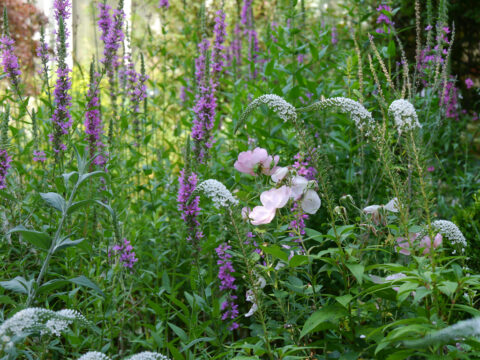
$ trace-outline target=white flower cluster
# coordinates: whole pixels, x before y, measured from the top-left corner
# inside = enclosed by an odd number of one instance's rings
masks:
[[[125,359],[132,360],[169,360],[166,356],[158,353],[150,352],[143,352],[138,354],[137,354],[127,358]],[[88,352],[79,358],[78,360],[111,360],[111,358],[102,353],[98,352]]]
[[[221,207],[225,207],[238,204],[238,201],[224,185],[220,182],[214,179],[209,179],[204,181],[197,186],[197,191],[203,191],[204,194],[212,200],[214,204],[217,208]]]
[[[109,357],[104,354],[100,352],[88,352],[80,357],[78,360],[111,360]]]
[[[349,114],[355,123],[356,127],[363,132],[368,136],[375,127],[375,123],[371,113],[366,109],[363,105],[356,101],[348,98],[340,97],[335,97],[333,98],[325,99],[304,108],[298,110],[303,111],[308,111],[321,110],[334,107],[334,108],[338,108],[341,113]]]
[[[259,97],[249,104],[247,108],[242,114],[236,128],[242,126],[248,117],[256,108],[262,104],[266,105],[276,113],[284,122],[291,121],[296,121],[297,115],[295,107],[279,96],[274,94],[267,94]]]
[[[49,334],[58,336],[72,324],[76,319],[88,325],[87,320],[78,312],[74,310],[70,310],[66,309],[55,312],[44,308],[28,308],[18,312],[0,325],[0,344],[8,348],[13,347],[16,342],[33,333],[40,333],[40,335]]]
[[[462,249],[462,252],[464,252],[467,245],[466,239],[458,227],[453,222],[446,220],[437,220],[431,223],[432,228],[450,240],[453,245],[461,245]]]
[[[409,101],[403,99],[399,99],[392,102],[390,106],[388,111],[391,116],[393,116],[398,133],[400,134],[404,131],[407,131],[422,127],[418,120],[418,116],[414,107]]]

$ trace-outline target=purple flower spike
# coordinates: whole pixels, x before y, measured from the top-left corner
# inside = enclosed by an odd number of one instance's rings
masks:
[[[66,146],[63,142],[63,138],[68,132],[73,122],[69,109],[71,105],[71,97],[69,93],[72,85],[70,74],[71,71],[66,63],[67,52],[68,44],[66,40],[68,37],[68,30],[66,26],[67,19],[70,15],[71,4],[69,0],[55,0],[54,7],[55,17],[57,21],[57,58],[58,64],[56,85],[54,91],[54,109],[51,120],[53,127],[53,133],[49,134],[49,138],[52,143],[53,150],[57,155],[66,150]],[[56,160],[59,158],[56,155]]]
[[[215,75],[221,72],[224,66],[226,58],[224,50],[225,48],[223,44],[225,42],[226,32],[225,18],[225,14],[222,10],[218,10],[217,15],[215,19],[215,25],[214,29],[215,39],[213,47],[213,60],[214,60],[212,69],[214,74]]]
[[[100,74],[94,72],[92,67],[90,83],[87,94],[87,102],[84,125],[85,125],[85,132],[87,135],[88,149],[92,163],[93,164],[101,166],[105,164],[106,160],[105,156],[101,153],[104,145],[101,139],[103,132],[103,125],[101,119],[99,95],[99,86],[98,81]]]
[[[238,305],[234,302],[238,297],[232,294],[238,287],[234,284],[235,280],[234,274],[235,270],[231,261],[232,255],[227,252],[232,248],[227,243],[223,243],[215,249],[218,257],[217,264],[220,265],[218,275],[219,280],[220,278],[220,290],[228,292],[227,300],[221,304],[222,317],[220,318],[224,321],[229,320],[233,320],[239,316]],[[233,321],[228,330],[234,330],[238,328],[239,324]]]
[[[115,255],[119,256],[120,260],[121,261],[123,266],[132,269],[134,265],[138,260],[131,244],[130,241],[125,238],[123,240],[123,244],[113,246],[112,250],[115,252]]]
[[[42,163],[46,161],[46,155],[44,151],[40,150],[34,150],[33,155],[34,155],[33,160],[35,162],[42,162]]]
[[[0,149],[0,189],[2,189],[6,188],[6,178],[8,171],[11,166],[10,164],[12,160],[12,159],[8,154],[6,150]]]
[[[8,36],[4,36],[0,38],[0,49],[2,52],[2,64],[4,71],[11,82],[13,87],[17,87],[19,79],[18,78],[21,74],[20,68],[17,57],[14,52],[14,40]]]
[[[178,209],[181,213],[182,220],[186,223],[189,234],[186,240],[192,241],[194,245],[198,245],[198,243],[204,236],[200,229],[200,224],[197,219],[201,209],[199,208],[200,196],[190,199],[196,187],[198,180],[197,175],[193,172],[187,177],[184,169],[180,172],[179,183],[180,185],[177,199]]]
[[[170,5],[169,4],[169,0],[160,0],[159,3],[158,7],[160,8],[164,8],[168,9]]]

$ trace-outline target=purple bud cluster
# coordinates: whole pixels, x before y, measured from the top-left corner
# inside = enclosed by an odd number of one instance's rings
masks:
[[[241,14],[241,23],[245,26],[244,33],[247,37],[249,46],[248,59],[251,64],[253,64],[252,69],[251,78],[255,79],[258,75],[258,71],[256,67],[258,60],[258,55],[260,50],[258,40],[258,35],[256,30],[254,26],[253,19],[252,0],[245,0],[243,6]]]
[[[68,131],[72,125],[73,121],[69,109],[71,105],[71,95],[69,94],[72,84],[70,74],[71,71],[66,63],[66,57],[68,45],[66,40],[68,37],[68,30],[65,25],[70,13],[71,5],[69,0],[55,0],[54,5],[54,12],[58,28],[56,35],[57,47],[57,55],[58,67],[56,72],[57,78],[54,93],[54,109],[51,120],[53,125],[53,133],[49,134],[49,138],[52,143],[53,150],[57,154],[67,149],[62,140],[63,136],[68,134]]]
[[[110,13],[112,9],[108,4],[101,2],[99,2],[98,5],[99,12],[98,21],[97,23],[99,27],[101,33],[100,35],[100,39],[104,42],[106,42],[109,30],[112,26],[112,19]]]
[[[193,141],[193,148],[195,155],[199,162],[203,163],[207,155],[208,150],[213,146],[213,139],[211,132],[214,126],[217,103],[215,95],[218,85],[216,76],[222,71],[224,64],[224,48],[223,43],[225,39],[225,32],[224,13],[220,10],[217,14],[215,29],[215,39],[212,52],[214,58],[213,73],[211,76],[209,67],[207,65],[207,58],[210,45],[208,39],[204,39],[198,44],[199,55],[195,61],[196,69],[195,75],[198,86],[193,109],[195,115],[193,120],[193,124],[191,134]]]
[[[331,30],[331,43],[332,45],[336,45],[338,42],[338,35],[336,26],[333,26]]]
[[[6,150],[2,149],[0,149],[0,189],[2,189],[6,188],[6,178],[8,171],[11,166],[10,164],[12,160],[12,159],[8,154]]]
[[[316,175],[317,171],[314,167],[309,165],[309,161],[311,160],[311,156],[304,157],[304,155],[300,153],[297,153],[294,157],[295,161],[292,167],[296,169],[297,170],[297,174],[303,176],[309,180],[315,180]]]
[[[42,162],[42,163],[46,161],[46,155],[44,151],[40,150],[34,150],[33,153],[34,156],[33,159],[34,162]]]
[[[148,75],[143,75],[137,72],[134,65],[133,61],[131,60],[131,56],[129,56],[127,66],[125,73],[126,78],[127,82],[127,89],[130,100],[132,107],[132,113],[139,113],[139,107],[141,102],[146,99],[147,95],[146,82],[148,79]]]
[[[290,231],[289,236],[292,237],[294,242],[301,242],[301,238],[298,236],[305,235],[305,229],[306,225],[305,221],[309,219],[308,215],[304,213],[300,206],[299,207],[298,202],[295,202],[290,210],[293,215],[294,213],[294,219],[290,222],[289,227]]]
[[[123,27],[125,15],[123,9],[114,9],[112,14],[110,13],[111,7],[105,4],[99,3],[98,7],[100,12],[99,15],[98,25],[101,32],[100,38],[104,43],[104,57],[102,60],[108,72],[111,72],[119,66],[119,62],[117,53],[125,37],[123,31]]]
[[[158,7],[160,8],[164,8],[168,9],[169,7],[169,0],[159,0],[159,4]]]
[[[230,67],[235,59],[235,65],[240,66],[241,64],[241,56],[242,48],[241,33],[241,29],[239,24],[237,24],[232,34],[232,38],[228,53],[228,57],[229,65]]]
[[[218,74],[222,71],[225,64],[226,56],[224,50],[225,49],[224,45],[226,35],[225,14],[222,10],[218,10],[216,14],[214,30],[215,37],[212,54],[213,60],[213,64],[212,69],[214,76]]]
[[[377,8],[376,9],[379,13],[378,17],[375,23],[380,24],[381,27],[376,29],[376,32],[379,34],[385,33],[384,27],[388,28],[387,29],[387,33],[390,33],[392,28],[393,28],[394,23],[391,19],[391,14],[392,8],[388,5],[381,5]]]
[[[231,261],[232,255],[228,252],[232,247],[226,243],[223,243],[215,249],[218,257],[217,263],[219,267],[218,277],[220,281],[220,290],[228,292],[226,300],[221,305],[222,317],[222,321],[229,320],[227,319],[233,320],[238,317],[239,313],[238,308],[238,304],[234,303],[238,296],[231,294],[237,289],[237,285],[234,284],[236,278],[232,275],[236,272]],[[229,330],[236,330],[240,325],[234,321],[229,327]]]
[[[123,244],[118,245],[114,245],[112,249],[114,251],[115,255],[119,256],[120,260],[121,261],[123,266],[132,269],[134,265],[138,260],[131,244],[130,241],[125,238],[123,240]],[[108,255],[111,256],[111,254]]]
[[[460,113],[459,112],[460,107],[459,102],[459,91],[455,84],[455,80],[452,76],[446,83],[446,84],[443,96],[441,100],[441,104],[445,105],[446,117],[449,118],[454,119],[458,121]]]
[[[87,135],[88,149],[92,163],[101,166],[106,163],[106,157],[102,154],[102,150],[105,145],[103,143],[101,139],[103,132],[103,125],[101,119],[100,107],[99,80],[100,74],[94,72],[87,94],[87,102],[84,125],[85,125],[85,132]]]
[[[180,185],[177,198],[178,209],[181,213],[182,220],[187,224],[187,229],[189,233],[187,240],[192,241],[197,245],[199,240],[204,236],[201,230],[199,229],[200,225],[197,218],[201,209],[199,207],[200,197],[196,196],[191,199],[192,195],[195,190],[198,180],[197,175],[193,172],[187,174],[184,169],[180,171],[179,183]]]
[[[4,36],[0,38],[0,49],[2,52],[2,63],[3,69],[10,81],[15,88],[18,84],[19,79],[18,78],[21,74],[20,68],[17,57],[14,52],[14,40],[8,36]]]
[[[432,48],[428,46],[420,51],[419,58],[417,64],[417,69],[420,79],[424,86],[428,86],[429,82],[438,64],[442,65],[445,63],[448,53],[447,49],[451,41],[448,37],[450,31],[449,27],[443,26],[437,26],[437,32],[438,34],[436,38],[437,44]],[[433,27],[429,24],[425,29],[426,32],[432,31]]]
[[[49,134],[49,138],[52,143],[54,152],[58,153],[66,150],[66,146],[62,141],[63,135],[67,135],[70,128],[73,122],[69,109],[71,105],[71,96],[69,93],[72,84],[70,74],[70,70],[65,64],[65,68],[59,67],[57,70],[57,79],[55,88],[53,93],[54,97],[55,108],[51,119],[53,124],[54,132]]]

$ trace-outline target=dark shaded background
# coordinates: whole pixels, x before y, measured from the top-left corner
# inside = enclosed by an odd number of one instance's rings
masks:
[[[458,77],[457,85],[460,89],[463,97],[461,100],[462,108],[467,110],[476,111],[480,111],[480,97],[479,92],[475,90],[480,88],[480,0],[450,0],[448,3],[450,28],[455,23],[455,37],[450,66],[450,73]],[[401,33],[400,35],[409,59],[414,59],[416,46],[415,23],[415,0],[402,0],[395,6],[400,6],[401,10],[395,15],[396,28],[401,29],[407,27],[412,28]],[[421,0],[422,21],[426,21],[426,0]],[[466,78],[471,78],[474,82],[476,89],[472,88],[467,90],[465,84]],[[435,16],[438,8],[438,1],[432,0]],[[427,24],[424,22],[422,26],[423,30]]]

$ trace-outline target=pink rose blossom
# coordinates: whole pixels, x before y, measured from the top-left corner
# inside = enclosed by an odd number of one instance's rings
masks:
[[[276,166],[279,160],[279,155],[273,156],[269,155],[265,149],[261,148],[254,148],[256,149],[240,153],[237,160],[234,164],[235,169],[243,173],[246,173],[254,176],[256,175],[254,170],[257,165],[260,165],[262,173],[266,175],[272,175],[276,170]]]

